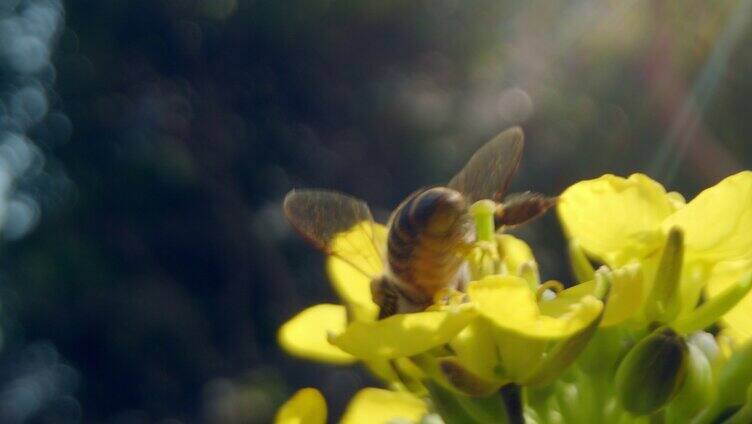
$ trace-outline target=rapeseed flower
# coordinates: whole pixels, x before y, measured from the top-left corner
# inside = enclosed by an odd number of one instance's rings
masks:
[[[576,243],[587,255],[612,267],[617,267],[636,262],[646,271],[642,291],[640,315],[635,321],[642,320],[644,324],[657,318],[664,318],[667,323],[682,319],[685,324],[689,316],[695,311],[703,296],[711,301],[730,290],[744,291],[749,289],[745,276],[752,271],[752,172],[746,171],[727,178],[701,193],[687,204],[678,193],[668,192],[658,183],[643,174],[635,174],[625,178],[609,175],[575,184],[561,195],[558,211],[565,233],[572,243]],[[729,311],[718,308],[719,316],[712,317],[710,324],[718,318],[738,342],[745,342],[752,334],[752,296],[748,295]],[[664,281],[670,277],[661,260],[677,243],[681,244],[673,256],[679,263],[675,285],[677,295],[664,301],[662,314],[655,309],[657,297],[673,283]],[[662,287],[654,287],[657,281]]]
[[[340,420],[344,423],[401,423],[516,422],[537,423],[618,422],[711,423],[728,416],[731,422],[752,422],[752,287],[752,172],[743,172],[725,179],[688,202],[641,173],[625,178],[610,175],[574,184],[561,194],[557,210],[566,237],[575,280],[568,288],[558,281],[540,282],[537,263],[529,245],[493,226],[492,203],[480,201],[471,208],[476,230],[476,243],[465,253],[471,280],[459,290],[443,290],[426,310],[378,319],[379,309],[371,295],[371,277],[382,273],[387,228],[365,220],[334,236],[326,267],[332,286],[342,303],[310,306],[281,327],[278,336],[281,347],[295,356],[338,365],[362,363],[385,383],[387,389],[367,388],[355,395]],[[326,402],[316,389],[302,389],[278,411],[277,423],[326,422]]]

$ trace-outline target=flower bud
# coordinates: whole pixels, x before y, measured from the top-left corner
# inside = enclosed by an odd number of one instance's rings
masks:
[[[711,365],[718,362],[719,356],[721,354],[719,345],[714,336],[710,333],[703,331],[697,331],[688,336],[688,344],[694,345],[696,347],[702,352]]]
[[[694,421],[700,423],[719,422],[718,417],[728,417],[730,411],[737,418],[747,414],[741,410],[752,407],[752,402],[750,388],[752,384],[752,341],[748,341],[735,350],[731,356],[722,366],[719,373],[714,402],[707,408],[702,411]],[[750,422],[748,421],[728,420],[722,422]],[[741,412],[738,416],[734,411]],[[742,405],[746,406],[740,409]]]
[[[659,410],[675,396],[681,387],[685,379],[687,367],[687,347],[683,339],[669,328],[661,327],[635,345],[624,358],[618,368],[615,382],[617,395],[624,409],[636,415],[645,415]]]
[[[719,376],[717,407],[724,407],[735,406],[743,404],[746,400],[745,396],[747,389],[752,382],[752,339],[741,346],[736,350],[723,367]]]
[[[687,371],[687,375],[682,387],[676,396],[669,405],[668,410],[668,414],[671,422],[686,422],[710,402],[713,396],[712,368],[706,354],[691,342],[687,344],[688,350]]]
[[[648,320],[663,323],[667,323],[673,321],[679,313],[681,308],[681,299],[679,295],[679,284],[683,260],[684,234],[679,228],[670,228],[667,241],[663,251],[659,267],[656,273],[654,284],[648,299],[645,312]]]

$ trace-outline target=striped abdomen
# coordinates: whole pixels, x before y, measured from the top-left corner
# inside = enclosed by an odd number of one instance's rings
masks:
[[[460,249],[472,242],[473,230],[467,203],[460,192],[444,187],[435,187],[415,193],[406,199],[395,211],[392,217],[388,238],[387,258],[390,271],[400,291],[413,302],[417,304],[430,305],[435,293],[445,287],[455,287],[460,283],[464,258]]]

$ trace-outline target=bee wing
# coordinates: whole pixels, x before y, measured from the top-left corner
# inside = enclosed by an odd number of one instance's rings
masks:
[[[508,188],[512,178],[516,171],[520,162],[524,143],[524,136],[520,127],[513,127],[502,132],[479,149],[470,159],[463,169],[449,181],[448,187],[463,193],[470,203],[483,199],[491,199],[500,202]]]
[[[385,233],[376,229],[370,210],[364,201],[338,192],[325,190],[291,190],[284,199],[283,207],[286,217],[295,229],[317,248],[344,261],[369,278],[374,278],[383,272],[383,253],[386,242]]]

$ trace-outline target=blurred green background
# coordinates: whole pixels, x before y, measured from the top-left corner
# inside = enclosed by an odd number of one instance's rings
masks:
[[[317,386],[325,392],[335,419],[352,393],[373,381],[359,369],[317,365],[287,357],[274,343],[277,326],[307,305],[335,300],[323,273],[323,257],[293,233],[280,212],[280,200],[292,187],[327,187],[365,198],[381,221],[402,198],[419,187],[447,181],[477,147],[507,126],[522,124],[527,136],[526,153],[512,189],[558,194],[572,182],[606,173],[645,172],[689,197],[737,170],[752,168],[752,123],[748,109],[752,91],[752,0],[506,1],[195,0],[0,0],[0,215],[3,241],[0,256],[0,423],[195,423],[266,423],[282,401],[300,386]],[[562,252],[562,239],[554,213],[518,232],[534,247],[544,278],[569,279]]]

